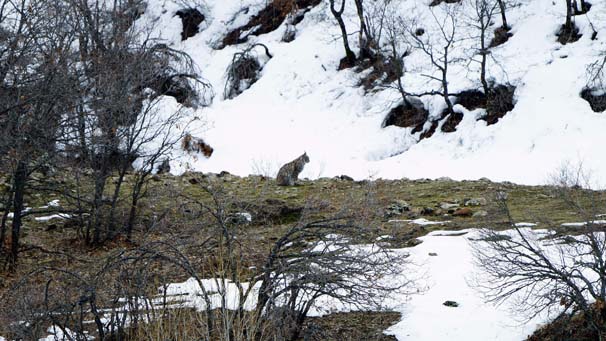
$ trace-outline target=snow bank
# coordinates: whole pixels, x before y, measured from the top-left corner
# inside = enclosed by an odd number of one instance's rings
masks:
[[[467,340],[471,341],[496,340],[502,341],[511,340],[523,340],[535,330],[542,321],[536,319],[529,322],[518,320],[507,304],[496,307],[484,302],[481,294],[470,285],[470,279],[477,271],[474,265],[470,245],[477,236],[477,230],[466,230],[467,234],[462,235],[459,230],[449,234],[444,231],[437,231],[419,239],[424,242],[410,249],[412,260],[427,269],[427,292],[412,296],[399,309],[403,315],[402,321],[388,329],[386,333],[395,335],[400,340]],[[459,307],[450,307],[442,305],[447,299],[458,303]]]
[[[150,5],[141,22],[154,22],[159,35],[175,48],[188,52],[198,64],[204,77],[212,84],[217,95],[213,104],[196,112],[201,118],[190,126],[191,132],[202,137],[216,150],[210,159],[174,152],[180,158],[170,167],[175,173],[189,169],[214,172],[225,170],[240,175],[263,172],[274,176],[280,165],[307,151],[312,161],[301,175],[310,178],[347,174],[358,179],[371,176],[386,178],[435,178],[446,176],[456,179],[477,179],[481,177],[527,184],[540,184],[564,162],[583,162],[587,169],[606,180],[606,154],[602,153],[603,132],[606,128],[606,115],[593,112],[579,94],[585,84],[585,66],[596,59],[604,47],[604,39],[592,40],[589,19],[600,33],[606,29],[606,7],[603,0],[596,0],[587,16],[574,17],[583,37],[577,42],[563,46],[556,42],[555,33],[564,20],[564,2],[546,0],[524,1],[507,12],[515,35],[506,43],[491,52],[501,65],[489,64],[489,76],[500,83],[509,82],[517,86],[515,109],[497,124],[490,126],[476,119],[482,110],[468,111],[454,133],[437,132],[432,138],[418,142],[419,134],[412,134],[410,128],[380,127],[389,109],[397,104],[398,96],[392,89],[367,94],[357,86],[360,76],[351,70],[335,71],[343,54],[337,25],[333,22],[325,2],[313,9],[297,27],[297,38],[291,43],[281,43],[284,25],[273,32],[249,39],[250,43],[261,42],[267,45],[274,56],[265,66],[260,80],[234,100],[223,100],[221,94],[225,79],[225,71],[234,52],[241,50],[247,43],[214,51],[211,47],[230,29],[243,24],[265,4],[265,0],[219,1],[208,0],[207,19],[202,32],[184,42],[180,41],[181,20],[173,14],[180,8],[172,2],[150,0]],[[425,67],[425,56],[414,51],[406,62],[412,65],[404,80],[411,91],[425,91],[436,87],[420,74],[433,72]],[[467,59],[453,66],[449,81],[453,92],[478,87],[477,67]],[[412,0],[401,3],[401,13],[418,18],[431,35],[433,29],[426,0]],[[435,116],[442,105],[439,98],[429,96],[422,99]],[[355,11],[351,3],[345,14],[349,29],[355,30]],[[471,35],[470,27],[462,24],[459,31],[463,37]],[[464,56],[469,39],[455,54]],[[239,10],[249,6],[247,14]]]

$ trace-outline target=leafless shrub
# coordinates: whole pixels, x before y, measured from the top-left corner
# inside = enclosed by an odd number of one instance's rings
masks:
[[[603,321],[606,311],[603,304],[606,299],[606,238],[604,222],[595,217],[606,207],[597,193],[586,187],[589,183],[583,173],[577,170],[565,169],[557,175],[554,191],[568,208],[575,211],[584,221],[579,228],[568,233],[560,228],[539,232],[516,226],[508,208],[506,196],[501,195],[498,201],[502,211],[509,220],[512,229],[507,232],[500,232],[486,229],[481,234],[481,242],[475,243],[474,250],[476,262],[482,271],[477,282],[489,301],[498,303],[513,299],[521,314],[529,318],[545,313],[558,316],[556,319],[571,318],[579,314],[583,315],[590,329],[603,336],[605,331]]]
[[[359,202],[369,206],[344,208],[333,218],[320,218],[312,201],[300,220],[281,233],[278,239],[259,247],[245,226],[230,218],[234,212],[233,199],[222,188],[219,181],[212,181],[204,184],[208,196],[206,200],[190,199],[190,207],[198,207],[196,224],[172,233],[163,240],[151,239],[136,247],[114,250],[100,261],[79,264],[89,269],[84,273],[53,266],[45,266],[28,274],[12,288],[10,297],[3,297],[11,303],[10,337],[35,338],[45,336],[46,328],[51,325],[76,339],[84,339],[88,334],[102,339],[159,333],[163,339],[171,335],[197,335],[205,339],[255,340],[296,339],[311,308],[318,305],[335,305],[344,309],[375,310],[384,308],[384,300],[394,294],[413,290],[413,279],[401,276],[407,263],[406,254],[382,248],[374,242],[374,231],[363,224],[376,215],[372,198],[366,197]],[[185,277],[191,278],[188,282],[197,285],[174,297],[166,284]],[[176,330],[175,320],[194,324],[196,330]],[[393,283],[394,275],[401,281]],[[15,321],[28,321],[22,325]]]
[[[226,72],[226,81],[224,89],[224,98],[229,99],[236,97],[258,80],[259,72],[262,68],[257,56],[254,51],[256,47],[263,47],[265,54],[269,59],[273,57],[266,46],[262,44],[254,44],[241,51],[234,54]]]
[[[189,153],[202,153],[204,156],[209,157],[211,156],[214,150],[211,146],[206,143],[203,139],[195,137],[188,133],[186,133],[181,140],[181,148],[185,151]]]

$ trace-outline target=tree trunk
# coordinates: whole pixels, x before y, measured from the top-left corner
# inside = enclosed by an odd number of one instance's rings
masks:
[[[502,21],[502,28],[505,30],[509,30],[510,28],[507,22],[506,13],[506,7],[504,1],[505,0],[498,0],[498,4],[500,9]]]
[[[95,176],[95,180],[94,197],[93,204],[92,215],[90,223],[92,228],[93,235],[92,244],[97,246],[101,241],[101,211],[103,204],[103,195],[105,187],[106,182],[108,177],[108,173],[105,166],[101,168],[104,168],[96,172]]]
[[[10,192],[5,203],[5,205],[4,212],[2,216],[2,220],[0,224],[0,253],[4,254],[5,241],[6,239],[7,222],[10,211],[12,207],[13,197],[14,190],[11,188]]]
[[[442,70],[442,80],[443,96],[448,109],[449,113],[450,114],[454,113],[453,106],[453,105],[449,98],[449,93],[447,77],[448,65],[448,48],[445,48],[444,61],[443,67]]]
[[[589,11],[589,7],[587,4],[585,0],[580,0],[581,4],[581,9],[582,13],[587,13],[585,12]]]
[[[108,220],[108,237],[111,241],[116,235],[115,226],[116,228],[115,219],[115,214],[117,206],[117,202],[119,198],[121,189],[127,169],[127,165],[123,164],[120,170],[117,182],[115,185],[114,192],[112,198],[110,210]],[[127,160],[123,160],[124,163],[128,162]]]
[[[566,17],[565,28],[567,31],[568,33],[572,28],[572,0],[566,0]]]
[[[364,14],[363,0],[354,0],[356,8],[360,23],[359,40],[359,47],[360,51],[359,55],[361,59],[367,57],[371,57],[370,45],[371,47],[371,38],[368,33],[365,21]],[[363,37],[366,35],[366,38]]]
[[[14,271],[18,259],[19,241],[20,232],[22,224],[22,212],[24,209],[24,195],[27,178],[27,167],[25,161],[19,161],[14,176],[14,183],[13,187],[14,189],[13,204],[14,212],[11,235],[11,244],[10,251],[8,258],[9,271]]]
[[[139,175],[139,176],[135,181],[132,192],[130,209],[127,221],[125,228],[128,240],[131,240],[133,228],[134,228],[134,224],[137,214],[137,210],[138,202],[142,195],[143,185],[144,187],[146,177],[149,175],[149,172],[145,172]]]
[[[486,78],[486,71],[487,59],[488,51],[486,47],[485,38],[487,27],[482,19],[481,24],[480,47],[481,61],[481,65],[480,78],[484,93],[485,96],[488,96],[489,89],[488,84]]]
[[[334,0],[330,0],[330,6],[331,12],[337,21],[341,31],[346,57],[349,63],[355,63],[356,57],[349,45],[347,32],[345,24],[342,18],[342,15],[344,11],[346,0],[342,0],[342,4],[340,9],[336,11]]]

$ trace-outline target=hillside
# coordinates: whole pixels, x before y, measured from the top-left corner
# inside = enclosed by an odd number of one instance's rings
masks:
[[[602,145],[606,123],[606,0],[387,0],[0,0],[0,340],[224,340],[228,341],[375,340],[603,340],[606,336],[606,159]]]
[[[193,170],[218,172],[224,170],[240,175],[253,174],[275,175],[279,166],[306,151],[312,159],[302,176],[312,178],[345,174],[361,179],[370,176],[386,178],[435,178],[446,176],[456,179],[477,179],[482,177],[528,184],[543,184],[549,175],[564,163],[581,163],[593,174],[606,174],[606,157],[601,151],[606,118],[602,113],[592,111],[588,102],[579,96],[588,83],[587,65],[598,60],[605,49],[603,36],[606,31],[606,9],[598,0],[587,14],[572,17],[582,36],[578,41],[562,45],[555,36],[565,19],[565,1],[516,1],[507,12],[512,38],[489,51],[488,78],[499,84],[515,85],[515,107],[494,125],[478,119],[485,111],[480,109],[470,111],[457,104],[454,109],[464,115],[455,132],[441,132],[444,118],[433,136],[419,141],[423,131],[412,133],[413,128],[381,127],[389,111],[401,102],[397,90],[376,87],[367,92],[359,83],[373,68],[359,72],[354,69],[336,71],[344,53],[338,27],[325,1],[312,8],[296,26],[296,38],[289,43],[281,42],[287,23],[268,33],[248,36],[246,42],[213,49],[226,33],[242,25],[265,6],[267,1],[207,1],[204,6],[205,18],[198,33],[184,41],[180,39],[181,21],[175,14],[182,7],[165,1],[152,1],[142,20],[154,23],[159,34],[175,48],[190,54],[216,92],[213,104],[194,113],[201,118],[189,128],[214,148],[213,157],[196,159],[184,157],[181,165],[173,164],[173,171],[180,172],[188,166]],[[469,60],[474,57],[477,32],[471,25],[471,2],[465,1],[458,14],[456,38],[448,79],[451,93],[480,89],[477,63]],[[268,60],[259,48],[257,53],[263,65],[259,80],[241,94],[230,100],[223,99],[226,71],[234,53],[254,43],[265,43],[274,57]],[[402,80],[409,91],[415,93],[438,90],[440,86],[423,75],[437,75],[421,51],[414,49],[405,59],[406,72]],[[393,9],[426,30],[426,35],[439,36],[431,10],[440,18],[442,5],[431,8],[425,0],[400,1]],[[434,95],[420,97],[431,118],[438,118],[444,107],[444,100]],[[352,50],[357,51],[355,6],[350,2],[344,15],[351,38]],[[488,35],[501,24],[496,15]],[[426,132],[432,125],[427,121],[423,128]]]

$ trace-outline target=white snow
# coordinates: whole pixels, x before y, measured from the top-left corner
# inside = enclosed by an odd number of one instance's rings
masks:
[[[150,0],[150,5],[141,22],[154,22],[159,35],[174,47],[188,52],[198,64],[203,75],[213,86],[217,95],[213,104],[192,114],[201,118],[190,125],[189,129],[212,146],[215,152],[210,159],[174,152],[181,157],[170,166],[174,172],[192,170],[217,172],[225,170],[238,175],[258,173],[261,164],[265,175],[275,175],[279,166],[306,151],[312,159],[301,176],[310,178],[347,174],[357,179],[373,176],[383,178],[435,178],[446,176],[456,179],[477,179],[482,177],[528,184],[542,184],[555,169],[568,162],[583,162],[584,167],[602,180],[606,179],[606,154],[602,152],[603,132],[606,128],[606,115],[593,112],[579,94],[586,84],[585,66],[598,58],[606,43],[602,38],[592,41],[589,19],[600,33],[606,30],[606,7],[603,0],[596,0],[587,16],[575,16],[575,22],[583,34],[579,41],[564,46],[556,42],[555,33],[564,20],[564,2],[547,0],[522,1],[507,12],[515,36],[491,52],[500,65],[490,62],[488,75],[501,83],[508,81],[517,86],[515,109],[497,124],[490,126],[475,119],[483,110],[467,111],[459,106],[465,115],[456,132],[447,134],[439,131],[431,138],[418,142],[419,134],[412,134],[410,128],[380,127],[389,109],[397,104],[398,96],[392,89],[367,94],[357,85],[360,75],[350,70],[336,71],[339,60],[344,54],[338,31],[325,2],[313,9],[297,27],[297,38],[291,43],[280,42],[285,25],[273,32],[249,39],[249,43],[261,42],[267,45],[274,56],[264,67],[261,79],[234,100],[222,100],[226,68],[233,54],[248,45],[230,46],[218,51],[211,48],[228,30],[244,23],[265,4],[265,0],[222,1],[208,0],[208,20],[200,33],[184,42],[180,41],[181,20],[173,14],[180,8],[173,3],[161,0]],[[453,51],[453,55],[463,57],[463,61],[451,68],[449,83],[453,92],[479,87],[475,63],[468,64],[471,39],[463,39]],[[408,71],[403,80],[410,91],[419,92],[438,88],[420,74],[432,73],[423,54],[416,50],[407,59]],[[435,33],[426,0],[398,2],[400,14],[417,19],[430,35]],[[439,97],[424,96],[423,100],[434,117],[444,105]],[[355,30],[355,10],[351,2],[346,14],[348,30]],[[469,26],[462,22],[459,31],[463,38],[473,34]],[[247,14],[239,10],[246,6],[251,6]],[[351,42],[355,50],[357,42],[352,36]]]
[[[61,201],[58,198],[47,203],[47,205],[41,206],[38,208],[43,209],[47,209],[51,207],[60,207],[59,201]]]
[[[416,294],[404,293],[388,298],[384,308],[402,312],[402,320],[388,329],[385,333],[394,335],[400,340],[436,341],[443,340],[467,340],[471,341],[498,340],[522,340],[532,333],[544,320],[536,318],[528,322],[517,318],[514,308],[506,303],[496,307],[483,301],[482,294],[475,289],[470,279],[479,273],[473,262],[470,243],[477,242],[478,230],[436,231],[420,238],[423,242],[415,247],[398,250],[393,252],[407,252],[412,264],[418,264],[421,272],[425,272],[417,287],[420,291]],[[202,310],[206,308],[206,303],[202,298],[202,289],[195,279],[191,278],[185,282],[169,284],[166,288],[166,294],[169,302],[175,302],[173,306],[190,307]],[[223,282],[217,279],[205,279],[200,282],[210,296],[213,307],[219,307],[221,303],[221,293],[225,294],[228,309],[234,309],[238,303],[238,287],[229,281]],[[351,311],[353,307],[344,305],[330,298],[320,298],[310,312],[310,316],[318,316],[341,311]],[[254,309],[259,282],[254,287],[245,304],[245,310]],[[442,304],[449,299],[458,303],[459,307],[447,307]],[[160,294],[152,302],[161,303],[164,287],[160,287]],[[537,235],[548,233],[544,230],[534,230]],[[242,289],[247,290],[250,284],[245,283]],[[397,281],[398,277],[389,279]]]
[[[448,223],[445,221],[431,221],[427,219],[423,218],[417,218],[419,219],[409,220],[394,219],[387,221],[390,223],[405,222],[414,224],[419,225],[442,225]]]
[[[13,219],[14,217],[14,212],[9,212],[7,216],[8,219]],[[32,210],[31,209],[30,207],[27,207],[21,211],[22,213],[23,214],[28,212]]]
[[[239,212],[234,214],[237,216],[239,216],[243,218],[248,222],[252,222],[252,215],[250,213],[246,212]]]
[[[481,295],[468,283],[470,278],[477,270],[474,266],[470,245],[477,231],[468,229],[466,235],[460,235],[460,231],[453,231],[449,234],[445,231],[433,232],[421,238],[422,243],[410,249],[412,261],[422,264],[427,273],[428,290],[420,295],[414,295],[398,309],[403,313],[402,321],[386,330],[388,334],[393,334],[400,340],[467,340],[471,341],[496,340],[522,340],[532,333],[542,321],[534,320],[530,322],[517,321],[507,305],[496,307],[484,302]],[[458,303],[459,307],[449,307],[442,305],[447,299]],[[429,253],[437,253],[437,256],[429,256]]]
[[[65,328],[65,332],[57,326],[53,325],[47,329],[47,332],[52,334],[46,337],[38,339],[38,341],[58,341],[69,340],[80,339],[80,334],[72,331],[68,328]],[[93,340],[93,337],[87,336],[86,339],[89,340]]]
[[[521,222],[513,224],[517,227],[533,227],[537,226],[537,223]]]
[[[576,222],[566,223],[562,223],[561,226],[568,227],[578,227],[585,226],[591,224],[606,224],[606,220],[592,220],[594,221],[586,222]]]
[[[34,219],[37,221],[44,222],[49,221],[55,219],[67,219],[71,218],[71,215],[67,214],[52,214],[54,215],[35,217]]]

